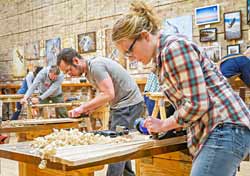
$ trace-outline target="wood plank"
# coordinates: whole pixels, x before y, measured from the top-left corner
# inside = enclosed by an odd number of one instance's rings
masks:
[[[6,103],[7,102],[18,102],[22,99],[24,95],[22,94],[9,94],[5,95],[0,95],[0,99],[1,101]]]
[[[65,123],[75,122],[79,122],[83,121],[83,118],[57,118],[53,119],[34,119],[18,120],[13,121],[9,122],[12,123],[14,125],[37,125],[48,124]]]
[[[94,162],[100,160],[100,158],[105,159],[109,158],[111,156],[113,157],[128,154],[132,152],[134,152],[142,148],[150,147],[153,145],[153,141],[139,141],[137,142],[131,142],[123,144],[107,144],[103,145],[103,144],[96,145],[84,146],[68,147],[66,151],[64,147],[62,150],[58,150],[56,155],[52,157],[52,161],[57,161],[63,164],[65,164],[69,166],[74,166],[83,164],[87,162]],[[76,152],[71,152],[74,151]]]
[[[0,129],[0,133],[13,133],[11,132],[18,133],[22,133],[33,132],[50,129],[52,132],[52,129],[74,128],[78,128],[79,124],[80,122],[81,124],[82,119],[57,119],[42,119],[38,121],[37,122],[34,118],[33,120],[21,120],[15,121],[16,126],[8,126],[4,125],[4,121]]]
[[[53,108],[58,107],[66,107],[79,106],[83,103],[85,102],[72,102],[70,103],[55,103],[41,104],[37,104],[31,105],[32,108],[36,108],[51,107],[55,107]]]

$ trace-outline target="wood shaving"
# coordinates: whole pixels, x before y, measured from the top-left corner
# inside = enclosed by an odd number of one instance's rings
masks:
[[[110,137],[97,134],[89,133],[85,132],[81,132],[77,129],[72,129],[68,130],[60,129],[62,130],[53,129],[54,132],[46,136],[42,137],[35,138],[33,142],[32,140],[31,147],[35,150],[31,152],[33,152],[38,153],[42,159],[44,159],[47,157],[55,155],[59,147],[74,146],[84,145],[99,144],[106,144],[125,143],[131,141],[131,139],[125,137],[119,136],[115,138],[110,138]],[[43,165],[44,160],[43,160],[42,160],[39,166],[39,167],[43,168],[44,164]]]

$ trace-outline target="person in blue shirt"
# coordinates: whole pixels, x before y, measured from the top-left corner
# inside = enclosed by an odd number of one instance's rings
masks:
[[[149,74],[147,78],[147,81],[144,89],[144,93],[151,92],[160,92],[160,86],[158,78],[155,72],[156,72],[156,67],[152,66],[151,72]],[[144,102],[145,102],[149,117],[150,116],[152,115],[155,104],[155,101],[150,99],[147,95],[144,95]],[[175,110],[173,106],[171,105],[165,108],[166,112],[166,117],[167,117],[171,116],[174,112]],[[160,119],[160,113],[158,113],[157,118]]]
[[[144,89],[144,93],[151,92],[159,92],[160,90],[159,82],[158,79],[157,75],[155,75],[154,71],[151,71],[148,76],[147,79],[147,81]],[[150,99],[147,95],[144,95],[144,102],[145,102],[149,117],[150,116],[151,116],[155,105],[155,101]],[[157,118],[161,119],[160,118],[160,113],[158,113]]]
[[[249,54],[249,49],[243,54],[231,54],[224,57],[223,58],[219,65],[219,67],[222,73],[225,77],[229,79],[235,77],[239,76],[240,79],[244,82],[247,87],[250,87],[250,59],[247,54],[248,52]]]
[[[28,73],[22,82],[22,84],[20,88],[17,92],[17,94],[25,94],[30,86],[32,85],[32,83],[36,76],[43,67],[35,67],[34,71],[32,72],[28,72]],[[18,120],[19,116],[21,112],[22,106],[20,102],[17,102],[16,105],[16,109],[17,109],[15,113],[13,113],[11,120]]]

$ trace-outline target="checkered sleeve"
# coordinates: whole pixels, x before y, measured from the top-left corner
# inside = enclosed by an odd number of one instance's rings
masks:
[[[162,57],[166,60],[163,63],[164,71],[169,75],[171,80],[177,84],[174,84],[175,88],[180,90],[182,92],[181,99],[177,104],[178,104],[176,113],[173,114],[178,124],[183,125],[189,125],[193,122],[198,120],[204,114],[208,111],[209,100],[203,73],[200,65],[199,56],[192,46],[188,41],[183,40],[179,40],[172,43],[165,49],[163,54],[166,56]]]

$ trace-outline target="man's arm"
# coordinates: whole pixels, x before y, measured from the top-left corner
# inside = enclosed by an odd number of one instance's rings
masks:
[[[100,94],[96,96],[96,97],[80,106],[80,107],[74,109],[70,111],[69,112],[69,116],[72,117],[76,117],[83,113],[87,114],[93,111],[99,107],[100,107],[113,100],[115,96],[115,94],[113,82],[110,76],[108,75],[106,78],[99,83],[97,85],[100,92]]]
[[[103,80],[98,84],[97,85],[100,92],[101,93],[94,98],[83,105],[82,106],[83,110],[82,113],[88,113],[93,111],[99,107],[100,107],[113,100],[115,96],[115,94],[113,82],[110,76],[107,76],[107,78]]]
[[[24,97],[24,98],[28,99],[26,98],[29,98],[38,86],[42,80],[43,78],[43,73],[41,72],[42,73],[38,74],[31,86],[27,91]]]

